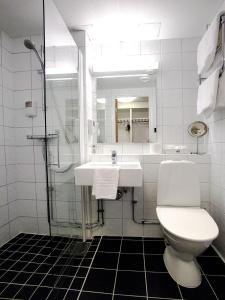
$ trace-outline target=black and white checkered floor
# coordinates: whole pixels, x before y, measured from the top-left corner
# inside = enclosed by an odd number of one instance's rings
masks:
[[[54,237],[26,234],[20,234],[0,248],[0,299],[42,300],[46,299],[63,300],[96,300],[119,300],[176,299],[199,300],[225,300],[225,265],[211,247],[197,259],[202,269],[203,279],[201,286],[195,289],[187,289],[177,285],[171,278],[165,268],[162,256],[165,246],[162,239],[119,237],[96,237],[90,244],[89,250],[84,258],[74,256],[69,258],[64,250],[68,245],[68,238]]]

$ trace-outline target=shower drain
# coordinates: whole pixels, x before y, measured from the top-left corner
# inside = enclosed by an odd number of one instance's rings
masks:
[[[67,255],[71,257],[84,257],[87,253],[88,250],[90,246],[90,243],[86,242],[82,242],[77,241],[70,243],[70,245],[64,250],[63,255]]]

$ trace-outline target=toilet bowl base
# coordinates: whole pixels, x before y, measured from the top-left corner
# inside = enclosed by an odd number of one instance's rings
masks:
[[[180,258],[178,253],[170,246],[167,246],[166,248],[163,256],[165,265],[170,276],[180,285],[187,288],[193,288],[197,287],[201,284],[202,276],[198,265],[195,259],[194,259],[190,261],[186,261]]]

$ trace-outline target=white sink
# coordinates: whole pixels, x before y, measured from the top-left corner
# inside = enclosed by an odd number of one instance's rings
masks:
[[[139,162],[118,162],[117,164],[113,165],[112,163],[108,162],[89,162],[91,163],[87,163],[75,168],[75,184],[79,186],[92,186],[93,182],[93,173],[94,169],[95,169],[102,166],[118,166],[120,167],[119,174],[119,186],[126,187],[138,187],[142,186],[142,182],[143,172],[142,168]]]

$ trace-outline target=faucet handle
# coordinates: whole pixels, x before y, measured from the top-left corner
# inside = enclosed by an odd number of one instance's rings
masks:
[[[116,150],[112,150],[112,157],[116,157],[117,155],[117,154]]]

